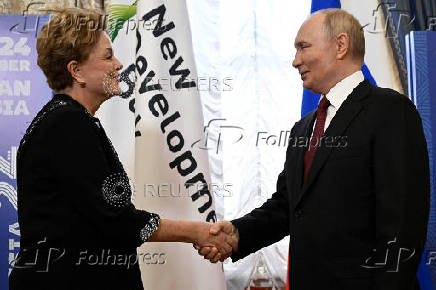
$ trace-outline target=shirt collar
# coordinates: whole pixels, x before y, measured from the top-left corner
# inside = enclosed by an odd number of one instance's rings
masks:
[[[333,87],[330,90],[325,97],[329,100],[332,106],[337,110],[339,109],[341,105],[352,92],[364,79],[363,72],[360,70],[348,76],[339,82]]]

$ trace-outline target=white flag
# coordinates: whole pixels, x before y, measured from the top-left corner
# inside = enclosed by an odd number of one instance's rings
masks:
[[[192,49],[191,35],[185,1],[146,0],[127,5],[124,1],[112,1],[108,8],[110,22],[109,33],[113,41],[115,54],[123,64],[121,86],[125,93],[120,99],[108,101],[99,114],[131,178],[135,179],[135,205],[139,208],[159,214],[162,218],[211,222],[216,220],[213,197],[210,187],[210,178],[207,151],[200,149],[197,145],[199,140],[204,140],[202,107],[197,85],[197,78]],[[145,243],[138,251],[144,288],[156,290],[162,289],[219,290],[226,289],[222,265],[210,263],[199,256],[190,244],[174,243]],[[129,151],[122,155],[123,150]],[[114,20],[119,22],[114,26]],[[131,150],[133,143],[135,150]]]
[[[135,33],[136,25],[136,5],[126,5],[126,0],[112,0],[108,6],[107,10],[108,32],[111,39],[115,57],[123,64],[120,80],[120,86],[123,92],[121,96],[112,98],[104,103],[97,112],[98,117],[102,123],[107,134],[116,149],[126,171],[130,179],[134,181],[135,165],[135,123],[134,106],[135,68],[135,55],[136,37]]]

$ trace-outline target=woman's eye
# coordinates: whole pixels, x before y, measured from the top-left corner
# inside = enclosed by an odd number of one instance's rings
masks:
[[[112,59],[112,55],[110,55],[105,58],[107,59]]]

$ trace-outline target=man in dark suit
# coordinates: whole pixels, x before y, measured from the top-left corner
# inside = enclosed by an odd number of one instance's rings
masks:
[[[322,95],[317,110],[310,112],[293,126],[286,156],[286,162],[277,182],[277,191],[260,207],[241,218],[228,222],[217,223],[211,228],[211,233],[225,232],[232,236],[234,241],[232,260],[238,260],[290,234],[289,261],[290,290],[321,290],[331,289],[356,290],[419,289],[416,274],[425,243],[429,208],[429,169],[427,149],[420,117],[413,103],[405,96],[391,89],[377,88],[364,78],[360,70],[364,57],[365,47],[363,31],[357,20],[351,14],[339,9],[327,9],[314,14],[301,26],[295,41],[296,55],[292,65],[300,71],[304,87]],[[227,258],[213,248],[198,248],[200,254],[214,262]]]

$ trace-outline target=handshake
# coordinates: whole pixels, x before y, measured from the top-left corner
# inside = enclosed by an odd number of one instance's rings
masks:
[[[194,243],[194,247],[198,252],[203,257],[213,263],[220,261],[222,262],[238,250],[239,235],[237,230],[232,223],[226,221],[223,221],[212,224],[205,224],[203,228],[200,232]]]

